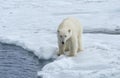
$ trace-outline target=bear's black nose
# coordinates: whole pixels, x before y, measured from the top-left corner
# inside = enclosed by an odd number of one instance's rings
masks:
[[[61,43],[64,44],[64,42]]]

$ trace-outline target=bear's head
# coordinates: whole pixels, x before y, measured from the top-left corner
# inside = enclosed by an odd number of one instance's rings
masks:
[[[58,39],[61,44],[64,45],[68,39],[72,36],[72,32],[71,29],[60,29],[62,30],[58,30],[57,33]]]

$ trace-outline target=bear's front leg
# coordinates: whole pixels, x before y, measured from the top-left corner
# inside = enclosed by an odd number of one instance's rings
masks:
[[[77,37],[73,37],[71,41],[70,53],[69,56],[75,56],[77,54],[78,46],[78,41]]]
[[[64,54],[65,49],[65,45],[60,44],[58,45],[59,47],[59,51],[58,56],[62,55],[63,54]]]

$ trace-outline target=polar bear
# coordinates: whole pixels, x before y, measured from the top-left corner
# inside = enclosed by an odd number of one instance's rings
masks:
[[[82,48],[82,27],[78,19],[71,17],[67,17],[69,18],[64,19],[60,25],[59,26],[57,30],[58,43],[59,51],[58,56],[62,54],[64,54],[65,51],[70,51],[69,56],[74,56],[78,53],[77,52],[84,50]]]

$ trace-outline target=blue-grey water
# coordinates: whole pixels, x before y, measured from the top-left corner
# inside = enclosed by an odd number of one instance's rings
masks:
[[[42,60],[42,59],[40,60],[31,52],[24,49],[18,46],[10,44],[0,43],[0,78],[38,78],[37,75],[37,71],[38,71],[46,64],[51,61],[53,60]]]

